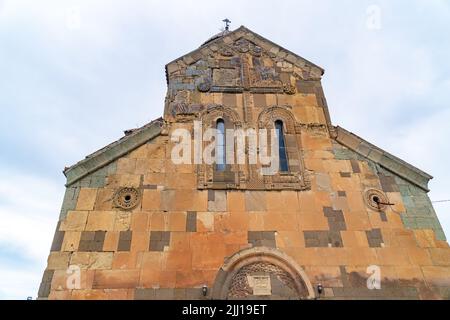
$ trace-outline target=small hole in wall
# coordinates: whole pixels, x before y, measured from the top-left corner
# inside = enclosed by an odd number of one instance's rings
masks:
[[[131,200],[131,195],[125,195],[124,199],[127,203],[128,202]]]

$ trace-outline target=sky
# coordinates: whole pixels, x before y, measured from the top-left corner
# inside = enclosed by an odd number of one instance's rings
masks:
[[[162,115],[166,88],[164,68],[165,64],[193,50],[222,28],[224,18],[230,18],[232,30],[242,25],[326,69],[323,82],[333,124],[339,125],[434,176],[430,184],[430,197],[433,201],[450,199],[450,150],[448,140],[450,136],[450,40],[450,2],[446,0],[357,0],[228,1],[112,0],[46,1],[0,0],[0,299],[25,299],[29,296],[35,298],[46,262],[63,197],[65,178],[61,170],[123,135],[123,130],[138,127]],[[450,237],[450,202],[435,203],[435,208],[446,233]]]

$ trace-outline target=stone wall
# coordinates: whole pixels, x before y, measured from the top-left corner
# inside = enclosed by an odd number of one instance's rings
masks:
[[[211,299],[213,287],[226,286],[223,265],[246,250],[267,248],[268,256],[262,251],[233,267],[236,271],[230,296],[255,298],[251,291],[252,281],[240,284],[235,280],[257,272],[268,272],[273,295],[265,298],[296,298],[351,299],[360,298],[431,299],[450,298],[450,250],[425,190],[337,141],[320,84],[321,69],[242,29],[167,65],[169,85],[163,129],[135,147],[125,138],[127,148],[119,152],[115,145],[69,169],[69,179],[58,224],[39,292],[39,298],[60,299]],[[233,167],[233,184],[208,183],[208,167],[200,165],[174,165],[170,158],[174,144],[169,137],[176,128],[184,128],[193,133],[193,120],[207,119],[214,111],[243,128],[261,128],[259,119],[272,106],[288,125],[291,171],[288,176],[267,182],[255,175],[255,170],[247,166]],[[381,273],[381,290],[369,290],[367,267],[379,266]],[[80,285],[73,288],[67,285],[69,265],[80,267]],[[289,258],[281,263],[269,255],[274,250]],[[325,288],[321,294],[308,292],[305,288],[316,288],[319,283]],[[386,201],[379,208],[373,207],[375,195]],[[91,163],[95,157],[103,158],[97,163]],[[205,297],[202,292],[204,285],[208,289]],[[294,288],[296,280],[303,289]]]

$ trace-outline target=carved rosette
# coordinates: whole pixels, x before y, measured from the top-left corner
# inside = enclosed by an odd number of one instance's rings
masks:
[[[121,209],[126,210],[130,210],[134,208],[139,204],[140,200],[140,192],[138,189],[131,187],[125,187],[118,189],[114,195],[113,200],[114,206]]]
[[[386,196],[381,190],[375,189],[369,189],[365,191],[364,198],[367,206],[371,209],[377,211],[382,211],[386,209],[386,203],[388,203],[388,200]]]

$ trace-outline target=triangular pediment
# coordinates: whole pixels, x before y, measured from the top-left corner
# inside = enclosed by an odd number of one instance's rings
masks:
[[[176,75],[177,71],[191,65],[208,59],[221,57],[225,58],[236,57],[236,59],[244,54],[249,54],[254,57],[264,57],[273,61],[273,65],[277,67],[279,71],[293,66],[295,70],[294,75],[300,80],[320,80],[324,73],[324,69],[320,67],[300,56],[280,46],[250,30],[243,26],[228,33],[223,33],[213,37],[197,49],[167,64],[166,69],[167,82],[169,83],[172,76]],[[277,80],[277,71],[269,66],[263,66],[260,68],[262,75],[260,81],[265,81],[274,85],[273,80]],[[230,84],[231,87],[244,84]],[[283,81],[279,79],[280,83]]]

